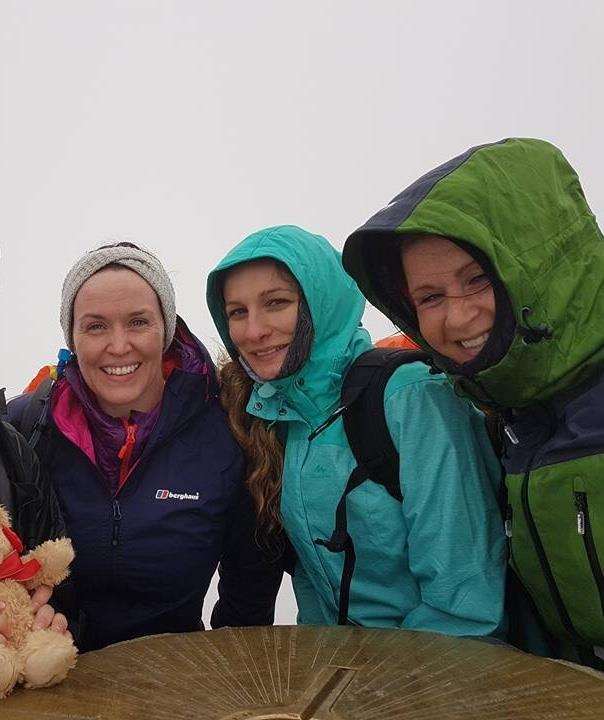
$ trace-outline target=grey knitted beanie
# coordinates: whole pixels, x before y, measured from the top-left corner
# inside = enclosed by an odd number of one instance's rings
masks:
[[[90,277],[103,268],[111,264],[117,264],[131,269],[147,281],[157,294],[163,315],[165,329],[164,350],[168,348],[174,336],[176,324],[176,312],[174,288],[163,266],[157,257],[150,252],[142,249],[131,243],[124,242],[98,248],[87,253],[72,266],[63,283],[60,314],[60,321],[68,348],[73,349],[73,307],[76,295],[81,287]]]

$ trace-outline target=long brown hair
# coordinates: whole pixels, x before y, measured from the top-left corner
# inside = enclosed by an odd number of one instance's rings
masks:
[[[248,414],[245,410],[252,391],[253,382],[239,362],[231,360],[219,366],[219,377],[221,385],[221,402],[228,416],[230,426],[236,440],[243,450],[246,460],[246,483],[254,502],[262,541],[273,546],[279,546],[282,527],[280,504],[284,448],[278,437],[275,426],[269,426],[266,421]]]
[[[280,511],[284,446],[277,433],[276,426],[247,413],[246,409],[254,383],[240,363],[235,360],[226,359],[219,363],[219,379],[221,386],[221,402],[227,413],[231,429],[246,458],[246,483],[255,505],[258,521],[257,537],[260,543],[281,552],[284,545],[282,521]],[[299,351],[295,364],[305,360],[313,337],[312,324],[309,311],[303,313],[299,310],[296,336],[303,341],[293,344]],[[259,258],[246,263],[268,261],[273,264],[282,279],[297,289],[301,306],[307,307],[303,292],[298,282],[286,264],[274,258]],[[222,274],[220,284],[222,293],[228,272]],[[285,360],[286,365],[290,357],[289,353]]]

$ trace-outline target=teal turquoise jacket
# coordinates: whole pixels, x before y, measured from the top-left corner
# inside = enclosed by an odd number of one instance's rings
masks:
[[[348,530],[354,542],[357,560],[351,587],[349,615],[352,622],[368,627],[400,627],[460,635],[487,635],[502,629],[504,614],[505,543],[501,517],[495,496],[501,473],[484,429],[483,417],[466,401],[458,398],[445,377],[430,375],[426,366],[416,363],[399,368],[390,380],[385,392],[385,411],[392,438],[399,451],[402,504],[391,497],[383,487],[368,481],[350,493],[347,503]],[[209,275],[207,290],[208,307],[230,355],[238,357],[229,336],[220,289],[220,273],[236,265],[257,258],[274,258],[284,263],[300,284],[313,317],[314,339],[309,358],[294,375],[280,380],[255,384],[246,410],[270,423],[278,422],[287,434],[281,502],[282,522],[299,558],[293,580],[301,623],[336,624],[343,554],[333,554],[313,540],[331,536],[336,507],[355,464],[340,418],[309,443],[309,435],[338,407],[343,378],[356,357],[371,347],[371,339],[360,323],[365,303],[354,281],[343,271],[340,254],[323,238],[289,225],[258,231],[236,246]]]

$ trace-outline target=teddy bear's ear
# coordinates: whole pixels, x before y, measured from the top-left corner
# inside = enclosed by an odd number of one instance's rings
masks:
[[[4,506],[0,505],[0,526],[11,527],[11,521],[10,516],[8,512]]]

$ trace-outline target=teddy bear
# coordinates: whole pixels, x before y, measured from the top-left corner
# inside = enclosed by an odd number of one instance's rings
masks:
[[[4,644],[0,644],[0,699],[6,697],[17,683],[23,683],[26,688],[48,687],[62,681],[76,662],[77,650],[70,636],[49,629],[33,630],[34,614],[31,605],[29,592],[42,585],[55,586],[68,576],[70,564],[74,557],[71,541],[66,538],[46,541],[21,557],[23,545],[19,537],[12,529],[9,514],[0,504],[0,601],[4,603],[11,634]]]

